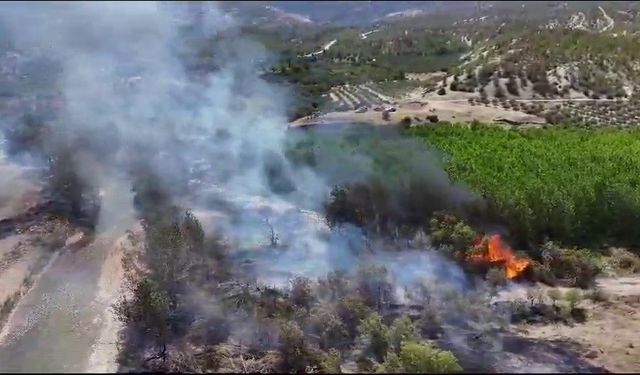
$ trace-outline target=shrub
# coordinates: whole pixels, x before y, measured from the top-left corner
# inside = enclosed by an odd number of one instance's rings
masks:
[[[413,341],[419,338],[418,333],[416,327],[409,317],[405,315],[405,316],[396,319],[393,323],[389,329],[389,343],[392,349],[396,354],[400,352],[403,343],[409,341]]]
[[[319,279],[318,283],[319,289],[319,293],[322,298],[328,298],[332,300],[344,297],[348,291],[348,280],[346,276],[346,272],[339,270],[334,270],[327,273],[326,279]]]
[[[557,307],[559,308],[558,313],[560,318],[568,322],[571,318],[571,312],[572,310],[571,306],[567,303],[562,303]]]
[[[171,301],[165,291],[161,289],[155,281],[149,278],[143,278],[134,286],[132,299],[130,301],[123,297],[114,307],[115,313],[119,320],[136,328],[152,337],[158,347],[162,347],[167,342],[170,329],[170,311]]]
[[[585,289],[591,286],[595,280],[596,276],[601,272],[600,268],[591,257],[589,257],[588,252],[584,250],[564,249],[556,249],[552,253],[546,255],[546,260],[550,270],[556,278],[573,280],[573,285]]]
[[[292,317],[294,310],[291,300],[287,298],[280,290],[272,288],[266,287],[261,290],[257,300],[257,311],[260,316],[267,317]]]
[[[297,323],[288,321],[281,324],[279,338],[280,344],[279,351],[281,355],[281,364],[283,371],[287,372],[292,371],[304,371],[309,364],[309,354],[307,346],[305,345],[304,336]]]
[[[313,333],[318,337],[319,345],[321,349],[336,348],[342,348],[348,343],[349,335],[345,325],[335,313],[322,307],[320,307],[313,310],[310,314],[310,327]]]
[[[443,95],[447,94],[446,93],[446,89],[444,87],[440,87],[442,88],[438,89],[437,94],[442,96]]]
[[[358,329],[365,341],[366,351],[374,357],[378,362],[382,362],[386,353],[389,348],[389,328],[384,324],[380,315],[376,313],[372,313],[364,319]]]
[[[405,116],[400,122],[400,126],[404,128],[407,128],[411,126],[412,121],[411,117],[407,116]]]
[[[474,243],[477,233],[469,226],[453,215],[441,213],[435,213],[430,221],[430,230],[433,242],[435,246],[450,245],[453,252],[453,256],[458,258],[463,257],[466,252]]]
[[[560,112],[556,110],[550,110],[546,112],[545,111],[544,116],[545,120],[550,124],[558,124],[565,120],[565,116]]]
[[[310,280],[308,278],[300,277],[296,277],[292,282],[290,297],[292,303],[297,306],[303,307],[307,309],[309,308],[314,299],[311,288]]]
[[[351,338],[355,337],[360,321],[366,317],[370,313],[370,309],[367,307],[363,298],[358,295],[348,295],[340,299],[336,307],[336,312],[345,326],[349,335]]]
[[[435,348],[430,343],[406,342],[403,345],[398,357],[404,372],[409,373],[454,373],[461,372],[462,369],[453,353]]]
[[[439,337],[444,331],[443,326],[443,321],[436,309],[428,307],[425,307],[417,323],[418,327],[423,335],[424,335],[431,339],[435,339]]]
[[[555,278],[547,264],[543,264],[535,260],[531,260],[531,276],[533,281],[539,281],[548,285],[555,286],[557,282],[556,278]]]
[[[5,320],[8,316],[17,303],[19,297],[18,292],[17,292],[5,299],[5,300],[0,308],[0,327],[2,326]]]
[[[511,302],[512,317],[517,321],[525,319],[529,317],[531,313],[531,309],[529,305],[523,299],[519,299]]]
[[[609,301],[611,297],[604,289],[597,287],[595,287],[591,292],[589,295],[590,299],[595,302],[607,302]]]
[[[325,354],[320,366],[321,372],[327,374],[338,374],[342,373],[341,370],[341,363],[342,361],[340,353],[336,349],[331,349]]]
[[[531,306],[535,304],[542,304],[544,301],[544,295],[541,289],[537,288],[528,288],[526,294]]]
[[[404,369],[397,354],[390,352],[385,358],[384,363],[377,365],[375,369],[375,373],[379,373],[383,374],[390,373],[405,373]]]
[[[635,273],[640,272],[640,260],[637,256],[630,252],[622,249],[615,249],[612,254],[610,260],[609,258],[609,263],[616,271],[626,273]]]
[[[362,373],[366,373],[371,372],[376,370],[376,366],[373,360],[361,353],[361,354],[357,356],[355,362],[356,362],[358,371]]]
[[[509,94],[510,94],[514,96],[519,96],[519,92],[518,87],[516,80],[514,76],[510,76],[506,84],[506,88]]]
[[[554,289],[549,289],[547,292],[548,297],[551,299],[554,306],[556,305],[556,302],[562,298],[562,294],[560,290],[556,288],[552,288]]]
[[[571,289],[566,292],[564,296],[565,300],[569,303],[569,305],[572,310],[575,309],[578,304],[583,298],[582,294],[581,293],[578,289]]]

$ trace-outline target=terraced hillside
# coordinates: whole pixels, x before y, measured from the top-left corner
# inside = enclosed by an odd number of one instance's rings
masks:
[[[392,104],[395,100],[391,96],[385,95],[377,84],[372,83],[357,85],[345,85],[332,88],[329,94],[331,101],[329,109],[337,111],[342,111],[355,110],[363,107],[372,108]]]

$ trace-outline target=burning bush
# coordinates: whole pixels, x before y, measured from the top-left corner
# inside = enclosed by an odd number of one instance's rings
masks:
[[[516,257],[510,247],[504,243],[499,235],[496,234],[491,236],[487,242],[486,251],[481,243],[476,246],[481,251],[475,251],[467,256],[467,260],[475,263],[504,264],[506,278],[513,279],[522,274],[531,264],[528,259],[520,258]]]

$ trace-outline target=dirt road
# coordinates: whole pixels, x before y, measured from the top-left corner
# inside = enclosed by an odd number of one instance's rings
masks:
[[[115,356],[115,342],[100,342],[104,326],[114,319],[108,315],[108,310],[115,299],[119,283],[117,272],[113,272],[113,263],[119,263],[117,240],[112,234],[105,234],[86,247],[77,250],[65,249],[48,266],[28,294],[23,297],[12,313],[0,336],[0,372],[65,372],[114,371],[113,358],[95,358],[94,352],[102,345],[111,346],[110,355]],[[110,289],[106,292],[100,288],[105,286],[104,271],[110,272]]]
[[[353,111],[345,112],[330,112],[313,119],[301,118],[290,123],[289,127],[358,123],[365,123],[375,125],[396,125],[407,116],[413,121],[425,121],[427,116],[436,115],[440,121],[459,122],[469,122],[475,120],[483,122],[493,122],[504,119],[523,124],[545,124],[545,120],[539,116],[529,115],[522,112],[493,107],[475,106],[470,105],[467,100],[432,100],[434,101],[422,102],[414,101],[397,104],[395,112],[390,112],[388,121],[382,118],[382,112],[370,110],[363,113],[357,113]]]

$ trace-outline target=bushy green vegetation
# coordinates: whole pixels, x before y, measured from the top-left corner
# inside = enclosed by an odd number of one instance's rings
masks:
[[[521,245],[540,244],[547,238],[578,245],[601,245],[606,242],[634,246],[640,245],[640,238],[634,224],[640,219],[640,131],[589,131],[574,129],[534,129],[523,131],[505,130],[500,127],[479,126],[441,126],[416,128],[410,132],[443,150],[448,172],[456,180],[466,183],[472,189],[486,198],[490,204],[490,214],[501,219]]]
[[[429,373],[457,373],[463,371],[452,352],[437,349],[428,343],[408,342],[403,343],[399,355],[391,354],[388,356],[386,362],[381,367],[379,372],[420,374]]]
[[[366,349],[374,355],[379,364],[375,368],[375,372],[390,373],[452,373],[462,371],[457,359],[451,352],[435,348],[432,344],[425,342],[420,342],[418,330],[414,323],[406,316],[396,319],[391,326],[385,325],[378,314],[374,313],[363,320],[360,327],[362,336],[366,343]]]

